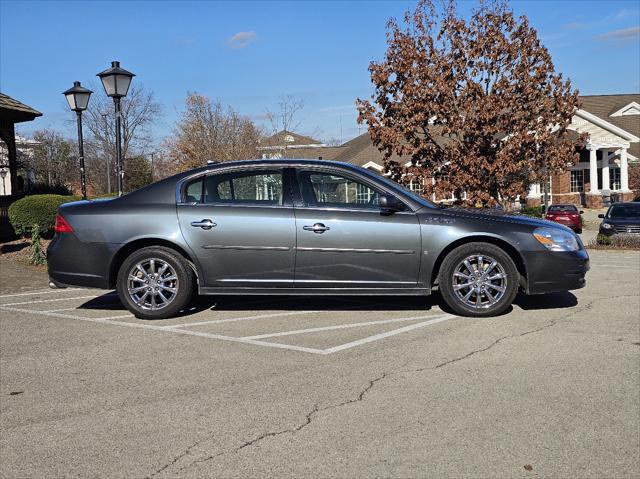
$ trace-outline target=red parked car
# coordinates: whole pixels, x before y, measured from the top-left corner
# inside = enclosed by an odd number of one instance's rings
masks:
[[[544,218],[562,224],[570,228],[575,232],[579,234],[582,233],[582,216],[583,211],[579,211],[575,205],[571,204],[555,204],[549,206]]]

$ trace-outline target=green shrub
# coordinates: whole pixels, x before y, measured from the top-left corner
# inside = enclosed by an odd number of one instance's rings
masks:
[[[29,186],[29,195],[37,195],[50,194],[67,196],[72,195],[70,188],[65,185],[61,184],[56,184],[50,185],[42,182],[38,182],[33,184]]]
[[[32,229],[31,238],[30,254],[29,259],[30,263],[36,265],[42,265],[46,264],[46,257],[42,247],[40,235],[40,227],[37,225],[33,225]]]
[[[81,199],[77,196],[47,195],[31,195],[23,198],[11,204],[8,210],[9,218],[11,224],[18,235],[26,236],[30,233],[34,225],[39,225],[40,233],[44,235],[51,234],[54,228],[55,218],[59,206],[65,203]]]
[[[612,238],[613,237],[601,234],[598,234],[596,238],[596,243],[600,245],[610,245],[613,243]]]
[[[593,249],[618,250],[633,250],[637,251],[640,250],[640,235],[632,234],[617,234],[609,236],[598,234],[596,238],[591,243],[587,245],[588,248]]]
[[[521,209],[521,214],[534,217],[541,218],[543,217],[543,206],[526,206]]]

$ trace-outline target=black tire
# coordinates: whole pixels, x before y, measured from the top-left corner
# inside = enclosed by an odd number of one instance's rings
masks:
[[[177,252],[169,248],[157,246],[143,248],[133,253],[126,258],[120,267],[117,279],[117,291],[122,304],[139,319],[164,319],[173,317],[189,304],[194,290],[194,273],[185,259]],[[131,279],[129,274],[139,263],[144,267],[152,262],[163,266],[156,268],[152,268],[148,271],[156,270],[157,274],[165,264],[169,266],[163,276],[167,278],[177,278],[165,281],[161,278],[144,275],[142,271],[137,275],[141,278]],[[168,299],[165,305],[157,309],[151,309],[159,302],[165,302],[162,298]],[[143,291],[130,294],[129,287],[134,287]],[[137,303],[134,299],[136,297],[142,301]],[[148,291],[146,299],[141,297]],[[156,293],[157,289],[164,294]],[[151,304],[146,306],[147,301]],[[176,292],[171,292],[172,288]]]
[[[438,279],[440,292],[446,304],[458,315],[476,317],[486,317],[499,315],[508,309],[512,303],[517,293],[519,285],[519,274],[513,260],[502,248],[489,243],[475,242],[462,245],[449,253],[445,258],[440,268]],[[485,264],[485,259],[488,264],[479,271],[478,264]],[[466,259],[470,265],[472,272],[464,263]],[[490,268],[494,260],[498,264]],[[470,283],[471,287],[463,286]],[[469,298],[464,300],[469,293]],[[475,264],[472,258],[476,258]],[[472,307],[469,302],[474,303]]]
[[[574,232],[577,234],[582,234],[583,232],[582,228],[578,229]]]

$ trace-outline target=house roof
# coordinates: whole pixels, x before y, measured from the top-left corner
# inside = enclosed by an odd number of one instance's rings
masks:
[[[0,93],[0,117],[4,120],[8,120],[14,123],[27,121],[31,121],[37,117],[42,115],[42,113],[27,105],[3,93]]]
[[[285,147],[311,145],[322,145],[322,142],[313,138],[285,130],[283,130],[261,141],[259,148],[280,147],[284,148]]]
[[[582,109],[640,138],[640,115],[610,116],[632,102],[640,103],[640,94],[620,94],[618,95],[595,95],[581,96],[582,105]],[[635,157],[640,158],[640,143],[630,143],[629,153]]]
[[[383,166],[383,153],[374,145],[368,132],[365,132],[342,145],[340,153],[334,158],[338,161],[351,163],[357,165],[362,166],[370,162],[373,162]],[[391,160],[399,161],[400,157],[394,154],[391,158]]]
[[[294,149],[289,150],[288,155],[293,158],[310,159],[335,160],[338,155],[344,150],[344,146],[326,146],[324,147],[297,147]]]

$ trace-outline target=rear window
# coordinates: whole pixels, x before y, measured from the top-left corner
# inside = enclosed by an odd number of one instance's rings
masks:
[[[576,206],[574,205],[552,205],[547,209],[551,213],[575,213],[578,211]]]
[[[611,206],[608,212],[607,216],[610,218],[640,218],[640,204],[628,203],[630,204],[616,205]]]

